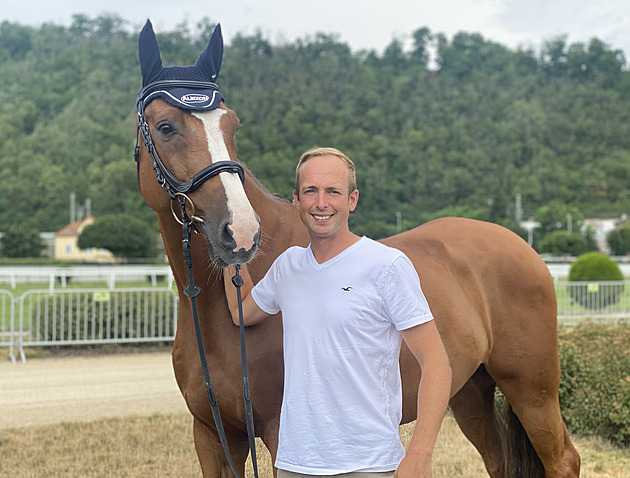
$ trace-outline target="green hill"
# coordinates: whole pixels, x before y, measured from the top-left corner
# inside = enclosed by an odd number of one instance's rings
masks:
[[[515,195],[520,194],[526,216],[553,202],[569,205],[584,216],[621,214],[630,211],[630,77],[623,53],[595,38],[587,44],[568,44],[563,37],[544,43],[540,52],[510,49],[473,33],[459,33],[451,39],[420,26],[413,34],[413,45],[405,50],[396,39],[382,52],[353,50],[333,36],[319,35],[276,45],[260,34],[236,36],[225,48],[224,63],[218,83],[228,106],[237,112],[243,124],[237,135],[237,154],[269,189],[290,197],[296,161],[304,150],[321,144],[341,148],[357,163],[361,202],[351,221],[355,231],[377,237],[395,232],[397,212],[405,229],[440,215],[453,214],[513,225]],[[113,16],[90,18],[76,15],[70,27],[47,24],[37,28],[4,22],[0,28],[0,232],[15,223],[26,223],[41,231],[55,231],[68,222],[68,197],[73,191],[80,201],[90,197],[94,216],[127,212],[155,224],[152,213],[140,197],[132,155],[135,142],[135,100],[141,82],[137,56],[137,35],[123,19]],[[204,47],[214,24],[207,18],[194,27],[183,25],[176,31],[158,33],[164,64],[192,64]],[[434,48],[439,71],[427,71],[429,48]]]

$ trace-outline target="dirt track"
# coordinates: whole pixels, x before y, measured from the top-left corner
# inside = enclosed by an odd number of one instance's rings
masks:
[[[86,421],[104,418],[131,415],[150,415],[156,413],[168,413],[185,412],[186,408],[175,381],[172,368],[170,352],[160,352],[29,359],[26,364],[18,363],[14,365],[9,361],[0,361],[0,429],[43,425],[64,422]]]

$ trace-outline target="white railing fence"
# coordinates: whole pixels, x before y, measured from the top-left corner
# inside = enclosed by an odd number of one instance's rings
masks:
[[[109,266],[87,265],[78,265],[66,267],[56,266],[0,266],[0,284],[8,285],[10,289],[15,289],[20,284],[48,284],[50,289],[57,287],[66,288],[69,283],[104,282],[112,289],[120,282],[150,282],[152,286],[156,286],[160,281],[166,281],[166,287],[172,287],[173,281],[172,271],[169,265],[129,265],[122,264]]]

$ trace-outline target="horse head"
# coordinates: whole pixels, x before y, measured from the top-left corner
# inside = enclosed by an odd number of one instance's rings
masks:
[[[216,27],[206,48],[192,66],[179,66],[163,67],[159,47],[151,24],[148,20],[139,37],[139,55],[143,81],[137,104],[139,137],[136,149],[141,192],[145,200],[157,213],[162,227],[165,221],[190,222],[198,232],[203,232],[210,257],[218,267],[247,262],[253,257],[260,243],[260,221],[247,198],[243,185],[246,174],[235,153],[235,135],[240,122],[235,113],[226,107],[216,84],[222,60],[223,46],[220,26]]]

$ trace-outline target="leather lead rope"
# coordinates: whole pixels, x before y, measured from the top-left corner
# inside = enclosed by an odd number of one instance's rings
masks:
[[[258,478],[254,425],[253,414],[250,393],[246,354],[244,326],[241,291],[243,284],[243,280],[240,274],[241,265],[236,263],[235,270],[235,274],[232,279],[232,282],[236,288],[237,292],[237,296],[239,319],[241,358],[241,363],[243,383],[243,392],[249,445],[254,473],[255,478]]]
[[[210,378],[203,342],[196,298],[202,292],[201,288],[194,284],[190,244],[191,229],[194,227],[185,210],[185,200],[179,199],[182,213],[183,233],[183,250],[186,266],[188,270],[189,284],[184,290],[184,294],[190,298],[199,353],[208,397],[214,421],[225,456],[236,478],[240,478],[230,453],[228,444],[220,413]],[[239,274],[240,265],[237,265],[236,274],[232,279],[233,284],[237,287],[237,294],[239,314],[239,320],[241,351],[241,363],[243,378],[243,390],[249,446],[251,455],[255,478],[258,478],[253,417],[249,387],[249,383],[246,360],[241,294],[240,288],[243,282]]]

